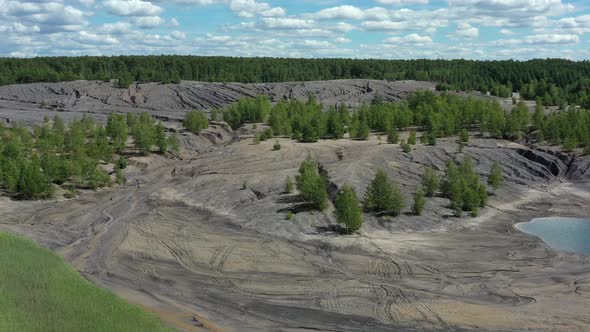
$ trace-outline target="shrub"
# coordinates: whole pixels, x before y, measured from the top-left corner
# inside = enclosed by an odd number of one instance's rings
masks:
[[[407,143],[411,145],[415,145],[416,143],[416,131],[414,130],[412,130],[409,135],[409,137]]]
[[[347,232],[351,233],[357,231],[361,226],[363,222],[362,213],[355,191],[350,187],[345,184],[338,193],[335,201],[336,215],[338,223],[343,224]]]
[[[469,134],[467,130],[465,129],[464,129],[460,132],[459,136],[460,142],[465,143],[469,141]]]
[[[293,212],[289,211],[287,214],[287,220],[292,220],[294,215]]]
[[[68,199],[72,199],[76,197],[77,197],[77,191],[75,187],[73,186],[72,186],[64,193],[64,197]]]
[[[410,144],[406,143],[402,140],[402,141],[401,145],[403,152],[408,153],[412,151],[412,148]]]
[[[503,172],[502,168],[499,164],[495,163],[494,163],[491,168],[490,175],[489,173],[488,180],[488,185],[489,185],[495,190],[499,189],[503,182]]]
[[[279,141],[277,140],[275,140],[275,142],[273,146],[273,150],[276,151],[281,150],[281,145]]]
[[[413,198],[414,198],[414,202],[412,206],[412,210],[415,215],[419,216],[421,215],[425,205],[425,202],[424,193],[420,187],[418,187],[415,192]]]
[[[193,133],[197,134],[203,129],[208,128],[208,121],[206,115],[201,112],[197,110],[193,110],[185,114],[185,118],[183,122],[183,126],[189,131]]]
[[[265,141],[269,139],[273,138],[274,134],[272,128],[268,128],[266,129],[265,129],[261,137],[262,140]]]
[[[167,144],[168,146],[168,151],[174,153],[174,154],[178,154],[180,151],[180,142],[179,142],[177,137],[176,134],[172,134],[167,138],[168,142]]]
[[[20,166],[21,167],[20,174],[17,185],[17,191],[21,194],[23,198],[29,199],[46,198],[53,196],[54,188],[50,181],[42,171],[39,161],[35,159],[29,161],[23,161]]]
[[[420,137],[420,143],[422,144],[426,144],[427,142],[427,138],[425,133],[423,133]]]
[[[293,193],[294,189],[294,184],[290,177],[288,176],[287,175],[285,182],[285,192],[288,193]]]
[[[434,132],[430,132],[426,134],[426,141],[428,144],[433,146],[437,144],[437,137],[435,133]]]
[[[116,180],[115,180],[117,184],[121,185],[125,183],[126,182],[126,178],[123,175],[121,169],[117,168],[116,171]]]
[[[216,108],[212,108],[210,112],[210,116],[212,121],[218,121],[219,117],[219,110]]]
[[[91,189],[95,190],[109,185],[111,184],[111,179],[107,172],[97,167],[92,170],[88,176],[88,185]]]
[[[363,205],[366,210],[396,216],[400,214],[405,205],[404,198],[397,184],[389,179],[387,175],[381,170],[379,170],[369,185],[364,195]]]
[[[397,144],[399,141],[399,135],[396,129],[391,128],[393,129],[389,129],[387,138],[387,142],[390,144]]]
[[[426,196],[430,197],[434,197],[439,187],[440,182],[440,178],[434,170],[433,168],[427,167],[422,177],[422,181],[421,182]]]
[[[120,170],[127,168],[128,164],[128,162],[126,158],[121,157],[120,156],[118,160],[117,158],[116,167],[118,169],[122,169]]]

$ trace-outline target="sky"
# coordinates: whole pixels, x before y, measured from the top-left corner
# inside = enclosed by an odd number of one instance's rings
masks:
[[[324,0],[118,0],[0,0],[0,57],[175,54],[200,55],[330,58],[437,59],[499,59],[564,58],[576,60],[590,59],[590,0],[354,0],[346,1]]]

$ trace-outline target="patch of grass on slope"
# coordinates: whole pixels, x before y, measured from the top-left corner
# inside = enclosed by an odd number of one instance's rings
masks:
[[[97,287],[82,277],[59,256],[32,242],[0,231],[0,331],[143,331],[172,331],[163,326],[158,318],[126,302],[110,292]]]

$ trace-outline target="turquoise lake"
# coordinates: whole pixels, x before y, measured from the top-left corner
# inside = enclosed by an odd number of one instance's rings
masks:
[[[519,223],[515,225],[516,228],[525,233],[536,236],[540,238],[551,247],[555,249],[585,254],[590,254],[590,219],[585,219],[558,217],[552,217],[548,218],[538,218],[528,222]]]

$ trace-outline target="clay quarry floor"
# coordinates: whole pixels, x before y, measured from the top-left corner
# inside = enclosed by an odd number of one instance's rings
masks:
[[[26,236],[60,253],[88,279],[160,315],[166,322],[184,331],[433,331],[477,330],[510,331],[590,331],[590,257],[550,250],[542,241],[513,229],[513,224],[544,216],[590,217],[590,159],[493,139],[473,138],[459,155],[455,138],[443,139],[434,147],[418,144],[410,154],[403,153],[398,145],[381,144],[376,136],[365,142],[346,140],[301,144],[283,138],[281,151],[272,151],[273,140],[254,146],[247,130],[233,133],[216,124],[198,136],[179,133],[186,153],[182,160],[157,156],[132,158],[125,174],[128,184],[94,192],[80,192],[78,199],[31,202],[13,201],[0,195],[0,229]],[[174,129],[186,110],[222,106],[243,97],[264,93],[275,101],[285,98],[305,98],[310,91],[326,104],[345,103],[353,105],[370,101],[377,93],[387,100],[398,100],[419,89],[434,89],[432,82],[343,81],[269,84],[219,84],[187,82],[177,85],[143,84],[116,90],[110,83],[80,82],[0,86],[0,118],[29,125],[56,114],[68,120],[86,113],[102,121],[109,112],[149,112]],[[296,213],[292,220],[286,220],[287,212],[302,210],[296,195],[283,194],[285,176],[295,176],[300,163],[311,152],[329,173],[333,189],[350,183],[360,197],[377,169],[383,169],[402,186],[408,207],[425,165],[442,171],[447,161],[472,156],[484,180],[493,162],[499,162],[505,171],[505,183],[477,218],[453,218],[446,198],[428,198],[423,217],[404,214],[387,223],[367,214],[359,235],[337,235],[333,211]]]
[[[332,211],[296,213],[294,220],[286,220],[286,211],[299,206],[295,196],[282,193],[285,176],[294,176],[301,161],[310,152],[326,167],[335,185],[353,184],[361,195],[376,169],[383,168],[399,182],[409,200],[425,164],[440,168],[451,158],[461,158],[451,138],[434,147],[418,145],[410,154],[404,154],[398,145],[381,145],[375,136],[369,141],[325,141],[315,144],[298,144],[283,138],[281,151],[272,151],[272,141],[253,146],[250,139],[216,148],[213,152],[180,161],[160,157],[136,158],[127,170],[128,184],[98,192],[83,192],[78,199],[43,202],[20,202],[0,199],[0,229],[28,236],[60,253],[89,279],[159,314],[164,320],[183,330],[249,331],[262,330],[390,331],[395,330],[515,330],[582,331],[590,329],[590,257],[551,251],[539,240],[514,230],[512,224],[549,215],[590,217],[590,184],[582,181],[575,183],[567,178],[581,173],[553,175],[547,169],[564,166],[553,155],[535,152],[547,165],[523,157],[527,148],[503,141],[475,138],[463,152],[476,158],[479,172],[486,174],[492,161],[499,161],[506,170],[507,183],[477,218],[453,218],[444,198],[429,199],[423,217],[403,215],[388,223],[369,216],[359,235],[338,235],[331,232],[335,223]],[[343,160],[338,160],[337,151],[343,152]],[[248,189],[241,189],[244,181],[248,183]]]

